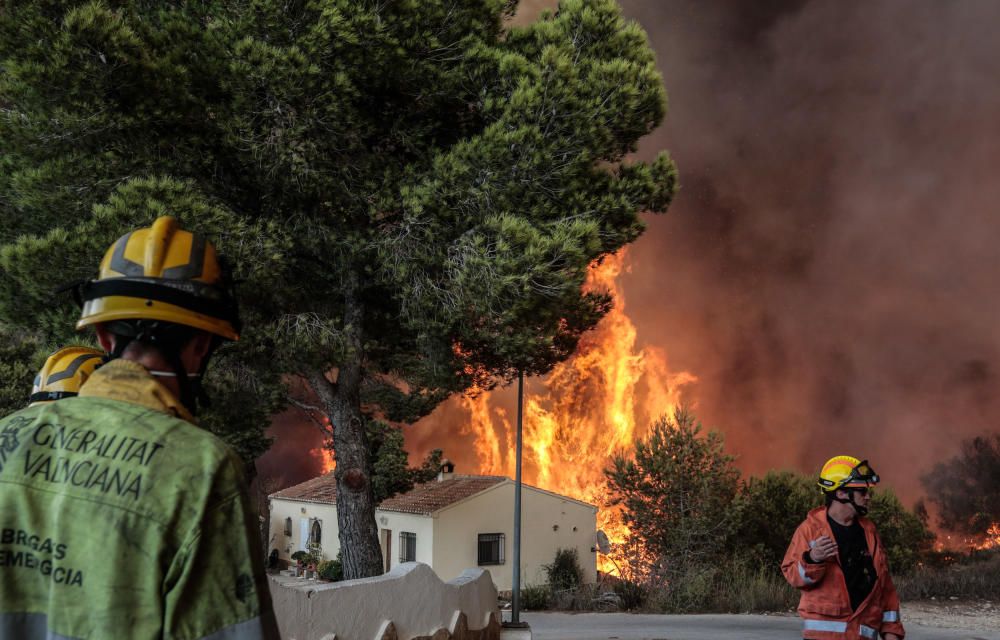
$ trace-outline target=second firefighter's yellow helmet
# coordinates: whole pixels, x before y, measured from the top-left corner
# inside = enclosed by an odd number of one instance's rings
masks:
[[[228,275],[224,272],[214,246],[203,236],[181,229],[177,220],[167,215],[155,220],[151,227],[139,229],[122,236],[107,251],[101,263],[98,278],[83,284],[80,291],[84,306],[76,329],[99,323],[123,320],[156,320],[183,325],[206,331],[225,339],[237,340],[239,332],[238,313],[228,285]]]
[[[81,386],[89,377],[106,359],[103,351],[87,347],[69,346],[58,350],[48,357],[35,379],[33,388],[29,400],[29,406],[77,395]]]
[[[827,460],[822,469],[817,484],[823,491],[828,493],[844,488],[861,488],[879,483],[879,477],[866,460],[860,460],[852,456],[840,455]]]

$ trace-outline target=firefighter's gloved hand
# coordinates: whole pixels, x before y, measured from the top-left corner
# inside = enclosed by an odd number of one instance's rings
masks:
[[[810,547],[809,556],[814,563],[821,563],[835,556],[838,552],[836,543],[829,536],[822,536],[817,539],[809,542]]]

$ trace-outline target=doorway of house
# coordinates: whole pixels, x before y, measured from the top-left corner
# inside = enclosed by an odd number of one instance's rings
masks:
[[[392,529],[381,529],[381,546],[384,571],[387,572],[391,569],[391,555],[392,533]]]

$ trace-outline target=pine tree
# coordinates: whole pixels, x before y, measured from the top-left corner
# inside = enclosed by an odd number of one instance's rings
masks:
[[[717,566],[739,521],[738,498],[741,475],[734,465],[734,458],[724,453],[722,436],[713,430],[703,435],[701,425],[689,411],[679,410],[672,416],[664,416],[653,424],[647,437],[636,441],[632,451],[623,451],[614,455],[605,473],[612,503],[623,505],[623,522],[652,555],[652,560],[670,583],[678,584],[707,566]]]
[[[606,295],[580,293],[588,265],[639,236],[641,211],[665,211],[675,189],[675,169],[665,154],[646,164],[626,157],[665,116],[665,96],[645,34],[609,0],[567,0],[532,26],[511,28],[506,20],[516,4],[507,0],[306,1],[245,0],[167,3],[132,0],[32,0],[7,4],[0,14],[0,321],[33,333],[48,346],[72,339],[73,303],[51,292],[67,281],[93,276],[102,253],[121,233],[168,213],[213,238],[235,267],[246,329],[240,342],[220,351],[208,381],[220,401],[204,421],[248,454],[267,445],[259,435],[267,417],[291,394],[297,404],[314,406],[331,421],[337,464],[339,530],[346,578],[381,572],[365,424],[376,417],[399,423],[418,419],[455,390],[508,383],[517,373],[542,374],[573,351],[581,333],[594,325],[611,303]]]

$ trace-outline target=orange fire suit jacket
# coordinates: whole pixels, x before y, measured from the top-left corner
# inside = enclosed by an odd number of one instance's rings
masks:
[[[808,563],[803,555],[811,548],[811,542],[825,535],[834,540],[834,535],[828,523],[825,506],[811,511],[795,532],[782,562],[782,572],[789,583],[800,590],[801,596],[798,611],[803,621],[803,638],[811,640],[873,640],[886,633],[893,633],[902,638],[905,633],[900,618],[898,596],[890,575],[885,549],[872,521],[863,517],[858,519],[865,532],[867,542],[878,577],[872,591],[856,611],[852,611],[849,595],[838,556],[818,564]]]

